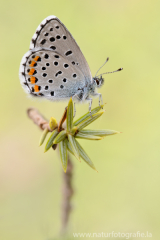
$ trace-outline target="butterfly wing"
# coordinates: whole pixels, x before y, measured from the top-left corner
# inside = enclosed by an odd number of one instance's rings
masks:
[[[66,99],[74,95],[81,89],[85,86],[85,79],[83,74],[78,67],[74,66],[69,60],[58,53],[52,50],[40,48],[33,51],[29,51],[23,58],[22,60],[20,73],[21,77],[21,81],[22,85],[26,91],[34,96],[43,96],[50,100],[55,100]]]
[[[42,22],[38,27],[31,41],[30,46],[31,51],[35,48],[47,48],[57,52],[66,59],[71,62],[74,67],[75,64],[83,74],[85,78],[85,81],[89,83],[92,82],[92,78],[90,70],[86,60],[76,42],[70,33],[60,20],[56,17],[54,16],[50,16],[45,19]]]

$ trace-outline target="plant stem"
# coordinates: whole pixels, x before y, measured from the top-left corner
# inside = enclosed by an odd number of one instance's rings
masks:
[[[73,166],[71,159],[71,157],[69,154],[68,159],[68,164],[66,173],[63,172],[63,178],[62,197],[61,218],[61,234],[65,234],[67,229],[69,218],[71,211],[71,197],[72,197],[74,192],[73,189],[72,184]],[[47,128],[50,132],[51,130],[49,126],[49,121],[44,118],[39,112],[37,109],[33,108],[30,108],[27,110],[27,114],[30,119],[42,130],[46,129]],[[65,109],[59,124],[59,129],[61,129],[64,122],[66,118],[67,109]],[[55,146],[54,145],[53,150],[55,150]]]
[[[68,157],[68,162],[66,174],[63,170],[63,182],[62,193],[62,197],[61,220],[62,225],[61,226],[61,234],[65,234],[67,229],[69,217],[72,209],[71,203],[71,199],[74,193],[72,184],[73,172],[73,166],[70,155]]]

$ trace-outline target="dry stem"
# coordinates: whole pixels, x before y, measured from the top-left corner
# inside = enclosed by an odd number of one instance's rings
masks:
[[[72,195],[73,195],[72,180],[73,170],[73,166],[70,155],[68,157],[68,164],[66,173],[63,172],[63,184],[62,195],[63,203],[62,201],[61,220],[61,233],[65,234],[67,226],[71,209],[71,203],[70,203]],[[27,111],[27,114],[30,119],[42,130],[44,130],[46,127],[50,132],[51,130],[49,126],[49,121],[48,121],[41,115],[37,109],[33,108],[29,108]],[[65,110],[59,123],[58,129],[59,128],[60,129],[66,118],[67,109],[65,109]]]

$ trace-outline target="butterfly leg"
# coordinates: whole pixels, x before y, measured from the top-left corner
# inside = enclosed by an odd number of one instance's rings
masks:
[[[81,101],[81,97],[80,99],[79,95],[81,92],[81,90],[79,91],[74,95],[73,95],[72,99],[79,99],[77,100]],[[74,102],[74,112],[73,119],[75,117],[76,113],[76,107],[75,106],[76,102]]]
[[[95,96],[99,96],[99,106],[103,108],[102,109],[104,108],[102,107],[103,103],[102,94],[100,93],[95,93],[91,95]]]
[[[91,110],[92,104],[92,98],[88,98],[90,97],[86,98],[87,101],[89,101],[89,111],[92,118]]]
[[[102,104],[103,106],[103,101],[102,94],[100,93],[98,93],[99,97],[99,106],[102,107],[103,110]]]

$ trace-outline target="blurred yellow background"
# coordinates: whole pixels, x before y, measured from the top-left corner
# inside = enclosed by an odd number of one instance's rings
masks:
[[[102,92],[106,112],[96,123],[92,124],[92,128],[103,129],[114,129],[124,133],[112,136],[98,142],[80,141],[91,158],[99,172],[98,174],[90,168],[84,162],[80,163],[74,158],[74,176],[73,183],[75,190],[75,194],[72,200],[73,210],[71,215],[68,233],[71,239],[73,232],[145,232],[152,232],[152,239],[158,239],[159,234],[160,210],[159,206],[160,200],[160,112],[160,77],[160,2],[155,0],[113,0],[72,0],[68,1],[64,0],[41,1],[36,0],[20,1],[2,0],[0,10],[1,43],[0,62],[1,105],[0,166],[0,240],[37,240],[56,239],[59,233],[60,225],[60,214],[62,185],[62,168],[57,153],[51,150],[44,154],[44,147],[39,148],[38,143],[41,132],[27,117],[26,109],[31,106],[39,109],[48,119],[53,116],[59,119],[67,103],[61,103],[33,100],[27,97],[20,84],[18,74],[21,57],[28,51],[30,41],[36,29],[42,20],[50,15],[56,15],[65,25],[76,40],[88,62],[93,76],[108,56],[110,59],[101,72],[116,70],[119,66],[124,68],[123,72],[105,75],[105,85],[98,91]],[[77,117],[85,113],[88,109],[88,104],[83,105],[77,105]],[[98,99],[94,99],[92,107],[98,106]]]

